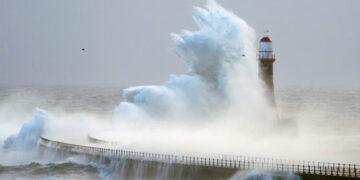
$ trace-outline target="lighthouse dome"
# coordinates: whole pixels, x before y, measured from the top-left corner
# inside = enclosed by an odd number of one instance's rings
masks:
[[[260,42],[272,42],[270,38],[267,36],[265,36],[261,38]]]
[[[261,39],[260,41],[260,45],[259,49],[260,53],[262,51],[269,52],[273,51],[272,42],[268,35],[264,35]]]

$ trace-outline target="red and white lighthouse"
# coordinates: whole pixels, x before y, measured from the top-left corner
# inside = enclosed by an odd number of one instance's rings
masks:
[[[272,41],[269,37],[269,35],[265,34],[261,39],[259,45],[259,52],[258,56],[259,62],[259,66],[260,76],[262,80],[263,80],[266,87],[266,93],[268,97],[269,101],[272,105],[275,105],[274,85],[273,80],[273,64],[275,61],[275,55],[273,51]]]

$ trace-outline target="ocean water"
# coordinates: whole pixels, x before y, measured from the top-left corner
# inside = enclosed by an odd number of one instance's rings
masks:
[[[335,137],[330,141],[324,142],[324,146],[327,146],[329,150],[337,148],[341,145],[341,149],[335,149],[339,153],[339,157],[333,159],[359,164],[360,146],[360,89],[332,88],[333,89],[317,88],[284,88],[276,90],[278,110],[281,117],[284,121],[279,122],[279,126],[283,126],[286,131],[288,124],[295,125],[298,132],[305,134],[323,134],[327,137]],[[101,88],[91,88],[83,87],[79,88],[69,87],[0,87],[0,142],[2,142],[10,135],[18,132],[22,124],[32,118],[35,107],[43,108],[55,115],[66,114],[87,114],[100,119],[108,119],[112,117],[114,109],[121,100],[123,87]],[[121,177],[112,175],[115,171],[121,171],[116,168],[93,163],[93,162],[70,158],[60,159],[43,160],[36,158],[22,158],[15,156],[16,158],[7,159],[8,153],[0,153],[0,179],[118,179]],[[25,155],[29,153],[25,151],[20,153]],[[291,131],[295,131],[291,127]],[[252,179],[247,177],[244,179]]]

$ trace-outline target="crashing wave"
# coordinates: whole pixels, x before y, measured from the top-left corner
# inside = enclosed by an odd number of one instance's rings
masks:
[[[188,117],[207,118],[225,110],[231,109],[237,109],[237,114],[244,117],[251,113],[256,114],[252,108],[266,108],[262,95],[261,83],[258,76],[258,63],[256,59],[255,38],[255,32],[246,22],[217,4],[213,1],[210,1],[205,8],[195,7],[193,17],[195,22],[200,29],[197,31],[184,31],[180,34],[172,34],[176,53],[185,60],[189,67],[188,73],[180,75],[171,75],[169,80],[161,86],[148,86],[132,87],[124,90],[123,97],[123,101],[115,110],[115,115],[118,120],[126,121],[130,119],[132,120],[147,117],[165,117],[169,119],[176,117]]]
[[[39,137],[43,131],[44,124],[47,119],[49,119],[49,116],[46,111],[41,109],[37,108],[34,113],[33,119],[30,121],[23,124],[20,130],[17,135],[14,135],[10,136],[3,142],[2,149],[28,149],[36,146]]]

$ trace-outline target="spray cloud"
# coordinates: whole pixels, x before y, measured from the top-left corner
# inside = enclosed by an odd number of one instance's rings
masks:
[[[225,114],[232,113],[242,120],[253,120],[260,114],[253,109],[269,109],[262,95],[261,81],[258,76],[258,63],[256,59],[256,50],[254,45],[255,35],[254,31],[246,22],[230,12],[224,9],[213,1],[209,1],[205,9],[199,7],[195,7],[193,17],[195,22],[200,29],[197,31],[184,31],[180,34],[172,34],[176,53],[185,60],[189,67],[188,73],[180,75],[171,75],[169,80],[163,86],[148,86],[132,87],[124,90],[123,98],[124,100],[115,110],[115,116],[118,121],[135,121],[138,119],[187,119],[192,121],[202,119],[210,119],[215,117],[225,119]]]

